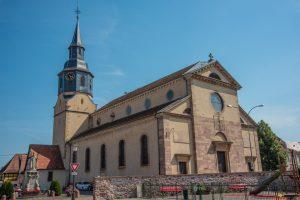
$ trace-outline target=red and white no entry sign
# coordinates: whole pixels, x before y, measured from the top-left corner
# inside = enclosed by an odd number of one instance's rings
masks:
[[[77,169],[78,169],[80,164],[78,163],[71,163],[70,166],[73,172],[77,171]]]

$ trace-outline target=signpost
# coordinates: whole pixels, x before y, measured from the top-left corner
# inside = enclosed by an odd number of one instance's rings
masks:
[[[75,176],[77,176],[77,171],[79,167],[80,164],[77,161],[77,156],[78,146],[74,145],[73,147],[72,145],[72,162],[70,162],[70,164],[71,174],[73,178],[72,189],[73,187],[72,192],[72,200],[75,200]]]
[[[75,176],[77,176],[78,172],[77,174],[77,169],[78,169],[80,164],[78,163],[70,163],[70,167],[72,171],[71,173],[73,177],[73,181],[72,186],[73,184],[72,195],[72,200],[75,200]]]

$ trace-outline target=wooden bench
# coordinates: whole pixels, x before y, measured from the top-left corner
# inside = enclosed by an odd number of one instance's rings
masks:
[[[243,184],[234,184],[236,185],[232,185],[228,187],[228,189],[236,191],[239,190],[239,191],[244,190],[248,189],[247,188],[247,185]]]
[[[160,187],[160,192],[172,192],[177,193],[182,192],[182,188],[179,186],[164,186]]]

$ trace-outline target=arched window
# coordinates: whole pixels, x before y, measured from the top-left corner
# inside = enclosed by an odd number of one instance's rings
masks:
[[[101,149],[101,153],[100,151],[101,157],[101,164],[100,165],[101,169],[105,169],[106,167],[106,148],[105,144],[102,144]]]
[[[77,162],[77,151],[73,151],[72,156],[72,162],[75,163]]]
[[[85,170],[86,172],[90,171],[90,148],[87,148],[85,152]]]
[[[148,147],[148,139],[146,135],[143,135],[141,138],[141,142],[140,140],[141,144],[141,165],[148,165],[149,163]]]
[[[210,74],[209,77],[212,78],[219,80],[221,80],[221,79],[218,74],[217,74],[213,72],[213,73]]]
[[[221,112],[223,109],[224,105],[222,97],[217,93],[215,92],[211,94],[211,102],[216,112]]]
[[[86,77],[82,76],[80,78],[80,86],[84,87],[85,85],[85,78]]]
[[[119,167],[121,167],[125,166],[125,144],[124,140],[120,140],[119,145]]]

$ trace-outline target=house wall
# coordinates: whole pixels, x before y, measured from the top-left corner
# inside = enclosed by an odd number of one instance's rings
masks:
[[[38,170],[39,178],[40,189],[44,191],[49,189],[51,184],[51,180],[49,183],[48,179],[48,175],[49,171],[52,171],[53,173],[53,181],[55,180],[59,182],[61,186],[62,187],[66,186],[66,176],[67,172],[64,170]]]

